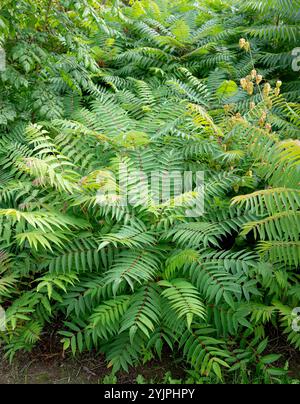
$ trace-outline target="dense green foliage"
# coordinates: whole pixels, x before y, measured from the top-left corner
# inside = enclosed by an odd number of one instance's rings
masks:
[[[299,269],[300,265],[300,162],[299,73],[292,70],[293,50],[299,43],[299,0],[230,1],[146,0],[126,2],[70,1],[3,0],[0,6],[0,41],[7,54],[6,68],[0,75],[0,303],[6,309],[7,330],[0,335],[9,359],[19,350],[29,350],[38,342],[48,325],[58,325],[64,349],[75,353],[93,349],[105,353],[109,364],[116,371],[161,353],[167,347],[183,356],[192,369],[203,375],[211,374],[220,379],[224,371],[254,369],[268,381],[284,372],[273,365],[280,355],[268,353],[268,331],[276,327],[294,347],[300,349],[300,333],[292,330],[292,309],[300,305]],[[106,169],[117,175],[119,163],[129,172],[204,171],[204,216],[186,217],[185,210],[198,195],[199,190],[183,194],[183,205],[162,202],[156,205],[150,196],[142,203],[120,206],[117,195],[101,204],[97,203],[97,191],[114,187],[114,176],[103,177]],[[131,181],[128,188],[133,196],[137,191],[137,181]]]

